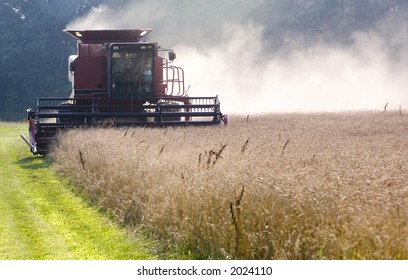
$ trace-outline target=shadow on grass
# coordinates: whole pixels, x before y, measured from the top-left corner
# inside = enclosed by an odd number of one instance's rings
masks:
[[[18,164],[21,168],[27,169],[34,170],[49,168],[51,164],[51,162],[48,158],[41,156],[30,156],[19,160],[14,163]]]

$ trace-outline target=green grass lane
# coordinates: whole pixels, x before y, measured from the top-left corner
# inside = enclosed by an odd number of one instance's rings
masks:
[[[0,122],[0,259],[10,259],[14,260],[23,259],[29,260],[36,259],[106,259],[155,259],[154,255],[149,254],[149,243],[141,237],[136,238],[88,205],[69,188],[64,180],[60,178],[52,171],[46,158],[31,155],[27,146],[20,138],[19,134],[27,130],[26,124],[4,123]]]

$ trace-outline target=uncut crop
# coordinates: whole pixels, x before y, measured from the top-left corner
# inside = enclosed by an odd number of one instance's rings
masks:
[[[95,203],[112,212],[123,224],[146,227],[172,249],[198,258],[215,259],[408,259],[408,117],[400,112],[365,112],[337,114],[276,114],[261,116],[230,116],[229,126],[203,127],[104,129],[73,130],[60,136],[52,153],[55,167],[74,181],[80,190]]]

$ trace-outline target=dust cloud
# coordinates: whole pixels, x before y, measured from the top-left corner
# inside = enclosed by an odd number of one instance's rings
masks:
[[[235,5],[229,5],[231,1],[170,1],[156,0],[154,1],[140,1],[116,7],[104,5],[95,8],[87,15],[69,24],[67,29],[95,29],[140,28],[150,27],[155,29],[148,39],[157,41],[163,46],[174,49],[177,53],[176,65],[184,67],[186,86],[190,86],[188,94],[192,96],[219,96],[223,113],[303,112],[310,112],[364,110],[382,110],[386,103],[389,110],[408,109],[408,73],[404,63],[407,57],[404,53],[396,59],[392,51],[389,40],[379,28],[362,32],[356,31],[351,36],[351,44],[330,44],[319,42],[311,46],[296,46],[285,50],[280,46],[274,47],[265,31],[265,25],[256,20],[255,12],[261,5],[265,5],[264,1],[234,1]],[[399,45],[407,46],[406,28]]]

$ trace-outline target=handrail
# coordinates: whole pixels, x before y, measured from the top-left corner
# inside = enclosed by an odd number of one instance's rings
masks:
[[[222,115],[220,112],[220,104],[217,97],[196,97],[174,96],[168,96],[161,98],[151,98],[150,103],[140,104],[132,104],[131,100],[127,99],[83,99],[61,98],[38,98],[35,114],[36,123],[40,126],[48,126],[54,124],[59,125],[79,125],[84,123],[90,124],[108,120],[118,123],[137,125],[141,125],[192,124],[213,124],[220,123],[222,119]]]
[[[160,64],[163,69],[163,80],[157,80],[156,83],[159,84],[166,84],[167,86],[165,90],[165,94],[168,96],[186,96],[186,94],[184,82],[184,69],[180,67],[171,65],[169,65],[166,60],[166,63]]]

